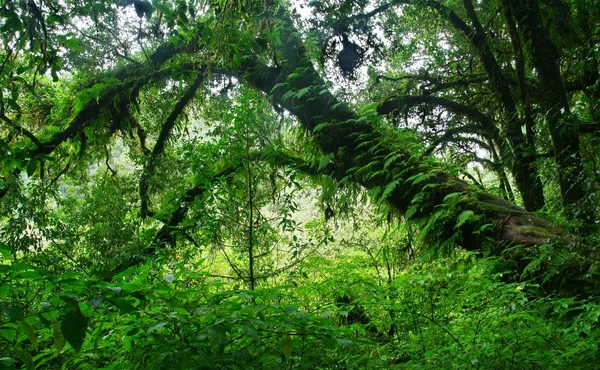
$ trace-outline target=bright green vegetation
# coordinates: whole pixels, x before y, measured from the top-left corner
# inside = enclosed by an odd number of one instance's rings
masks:
[[[2,369],[600,369],[599,297],[600,143],[600,4],[594,0],[397,0],[265,1],[231,0],[0,0],[0,359]]]

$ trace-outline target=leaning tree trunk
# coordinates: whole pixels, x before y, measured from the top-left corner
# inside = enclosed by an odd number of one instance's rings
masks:
[[[374,124],[359,116],[346,105],[337,100],[327,89],[327,85],[315,70],[298,34],[293,28],[291,20],[280,11],[279,17],[282,24],[280,28],[281,45],[278,49],[279,67],[270,67],[250,62],[243,66],[244,80],[269,95],[275,104],[289,110],[312,135],[316,143],[325,153],[334,154],[337,170],[330,175],[338,179],[347,178],[355,181],[369,189],[379,188],[383,197],[410,219],[427,224],[438,239],[451,238],[468,250],[479,250],[489,238],[516,244],[536,245],[545,243],[549,238],[560,238],[561,230],[548,221],[534,215],[496,196],[481,192],[446,171],[430,157],[419,154],[418,150],[410,150],[416,143],[398,141],[392,130],[376,129]],[[467,222],[457,221],[460,215],[472,215]]]
[[[431,240],[450,241],[447,245],[458,245],[470,251],[480,250],[488,244],[490,253],[499,255],[518,243],[529,247],[520,249],[519,261],[525,261],[535,253],[538,246],[552,240],[564,239],[564,232],[550,222],[534,215],[497,196],[482,192],[458,178],[431,157],[423,155],[422,146],[415,141],[407,139],[398,130],[379,124],[377,115],[359,116],[347,105],[337,100],[328,89],[328,85],[317,73],[289,16],[281,9],[278,14],[280,43],[277,47],[277,66],[268,66],[252,49],[247,50],[239,70],[227,72],[240,76],[241,81],[257,88],[271,97],[273,104],[284,108],[295,115],[323,152],[335,155],[332,163],[328,167],[333,178],[352,180],[375,192],[379,190],[380,197],[386,200],[408,218],[420,223],[429,233]],[[76,119],[62,132],[57,134],[39,148],[32,149],[33,154],[41,150],[47,155],[79,129],[83,129],[93,119],[87,116],[80,120]],[[114,89],[108,89],[101,99],[90,101],[83,111],[93,110],[98,114],[110,109],[109,98],[114,95]],[[172,227],[185,217],[186,209],[178,209],[161,232],[160,240],[168,240]],[[193,48],[173,46],[169,55],[194,52]],[[126,69],[126,82],[135,81],[136,72]],[[202,194],[203,189],[193,188],[187,195],[192,198]],[[168,72],[160,71],[152,75],[153,78],[168,78]],[[189,70],[196,70],[198,66],[192,65]],[[130,85],[120,84],[123,89]],[[143,77],[146,71],[140,71]],[[120,74],[118,69],[113,74]]]
[[[471,251],[481,251],[483,247],[491,254],[514,258],[517,273],[522,272],[532,257],[538,255],[538,246],[552,241],[567,240],[564,231],[551,223],[497,196],[479,191],[445,170],[431,158],[414,152],[415,143],[394,135],[393,129],[382,128],[355,113],[345,104],[337,100],[327,89],[326,84],[316,71],[307,55],[298,32],[294,30],[291,20],[280,10],[279,17],[282,23],[280,29],[281,45],[277,48],[279,67],[269,67],[249,59],[242,67],[243,80],[268,94],[275,105],[283,107],[295,115],[323,152],[334,155],[335,170],[330,173],[334,178],[352,180],[369,189],[380,189],[384,198],[409,219],[416,221],[438,242],[449,241]],[[555,275],[545,288],[553,290],[559,287],[567,289],[577,286],[589,293],[595,290],[595,284],[583,277],[582,270],[588,266],[565,266],[570,280],[564,275]],[[512,248],[518,244],[523,245],[516,254]],[[574,238],[567,241],[572,244]]]

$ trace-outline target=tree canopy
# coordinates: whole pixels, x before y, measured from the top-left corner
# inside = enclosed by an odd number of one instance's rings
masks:
[[[597,347],[597,263],[600,175],[598,160],[600,82],[600,4],[594,0],[333,0],[329,1],[168,0],[6,0],[0,3],[0,168],[1,334],[6,341],[1,367],[144,368],[333,368],[345,362],[347,368],[440,367],[545,367],[584,366],[597,359],[585,352]]]

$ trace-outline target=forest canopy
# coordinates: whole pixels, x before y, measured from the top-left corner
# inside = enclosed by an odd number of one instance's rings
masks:
[[[337,0],[288,2],[269,0],[0,0],[0,352],[0,368],[154,369],[411,368],[594,368],[598,362],[599,275],[600,157],[597,148],[600,138],[600,4],[595,0]]]

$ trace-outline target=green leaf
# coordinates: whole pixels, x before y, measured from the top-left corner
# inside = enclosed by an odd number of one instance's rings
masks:
[[[2,304],[0,305],[0,309],[4,315],[8,316],[9,317],[11,321],[19,321],[23,319],[24,315],[23,309],[19,304],[11,303],[5,303],[7,304]]]
[[[80,39],[78,38],[68,38],[70,39],[66,39],[65,43],[66,47],[72,50],[80,50]]]
[[[259,338],[258,334],[254,328],[249,325],[242,325],[242,327],[243,331],[247,334],[254,340],[258,340]]]
[[[270,92],[271,94],[276,90],[280,88],[283,88],[288,86],[290,84],[286,83],[279,83],[277,84],[272,88]]]
[[[55,322],[53,328],[53,339],[55,347],[60,354],[66,343],[66,342],[61,329],[61,325],[57,322]]]
[[[21,361],[25,364],[27,369],[30,370],[35,370],[35,365],[32,358],[31,354],[25,351],[18,347],[13,347],[17,355]]]
[[[282,337],[281,342],[281,349],[287,361],[290,361],[291,357],[292,349],[292,341],[291,337],[288,333],[284,333]]]
[[[42,275],[36,271],[23,271],[25,272],[20,272],[14,275],[13,278],[14,279],[36,280],[40,280],[42,277]]]
[[[317,171],[320,171],[328,165],[334,157],[335,155],[332,153],[331,153],[321,157],[321,158]]]
[[[463,225],[471,222],[477,220],[478,217],[476,216],[472,210],[465,210],[458,216],[457,221],[456,228],[460,228]]]
[[[381,197],[383,198],[381,199],[387,199],[391,193],[395,190],[399,183],[399,180],[394,180],[386,186],[384,191]]]
[[[78,352],[80,351],[84,342],[86,334],[88,323],[88,319],[78,310],[73,310],[66,314],[61,323],[61,330],[64,337],[69,344]]]
[[[423,182],[435,176],[435,174],[427,173],[419,173],[408,178],[407,181],[412,181],[412,185],[415,185]]]
[[[25,334],[26,334],[33,346],[36,351],[38,346],[37,337],[32,328],[25,320],[21,320],[21,325]]]
[[[384,169],[386,169],[393,163],[397,160],[401,158],[404,155],[396,153],[392,153],[391,156],[390,154],[384,164]]]
[[[313,128],[313,134],[315,134],[327,127],[331,125],[329,122],[325,122],[317,125]]]
[[[302,98],[305,95],[309,93],[312,89],[312,86],[308,86],[310,87],[303,88],[297,91],[295,95],[297,99],[298,98]]]
[[[445,196],[444,201],[445,202],[446,202],[452,199],[462,196],[464,194],[461,192],[454,192]]]
[[[147,329],[146,333],[149,334],[153,333],[152,332],[165,326],[169,322],[163,321],[161,321]]]
[[[3,33],[6,32],[17,32],[22,30],[23,29],[23,25],[20,19],[15,17],[7,18],[4,24],[0,29]]]
[[[209,329],[208,333],[208,337],[210,341],[212,350],[218,354],[222,354],[226,345],[227,341],[227,336],[226,331],[224,327],[219,325]]]
[[[137,309],[130,303],[125,299],[124,298],[120,298],[116,300],[115,299],[114,303],[120,310],[123,314],[128,314],[137,311]]]
[[[16,331],[13,329],[0,329],[0,336],[1,336],[10,342],[13,342],[16,338]]]
[[[136,326],[137,327],[132,328],[126,332],[125,336],[132,336],[136,334],[141,330],[140,328]]]
[[[404,218],[407,218],[405,219],[410,220],[411,217],[414,216],[415,213],[417,213],[417,206],[411,206],[407,208],[405,213],[404,214]]]
[[[7,244],[0,242],[0,253],[6,261],[12,259],[13,252],[12,248],[7,245]]]

